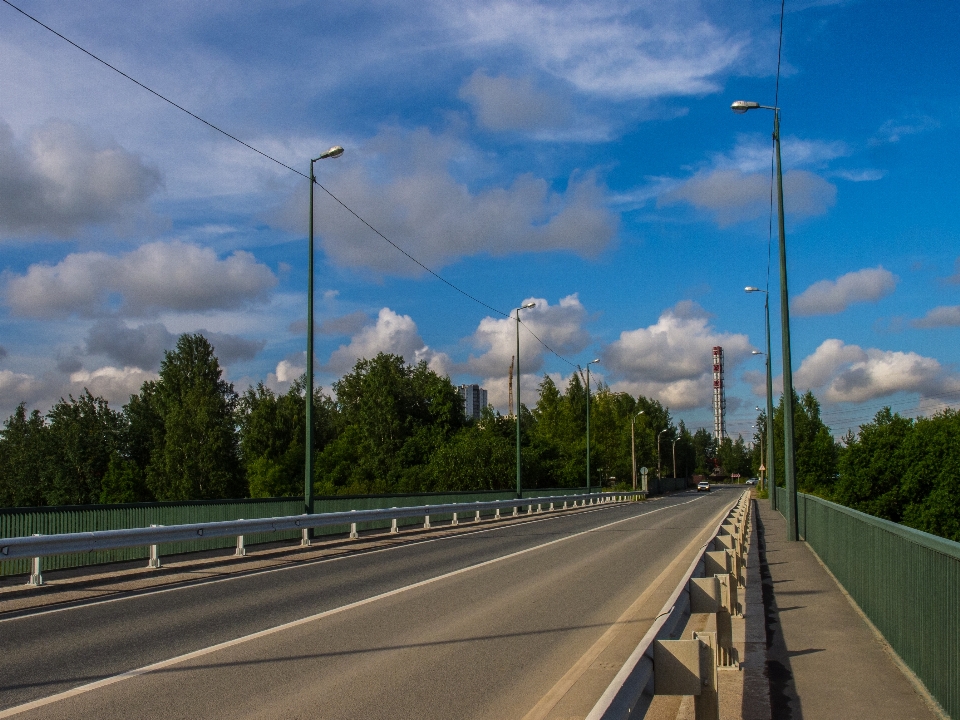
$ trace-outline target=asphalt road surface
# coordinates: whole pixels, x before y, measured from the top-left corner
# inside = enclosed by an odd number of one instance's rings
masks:
[[[571,512],[533,516],[529,521],[506,525],[485,524],[474,530],[373,551],[0,619],[0,718],[283,718],[342,718],[346,720],[554,717],[570,680],[572,667],[583,665],[576,702],[588,708],[616,672],[615,662],[583,664],[614,625],[640,637],[664,602],[650,590],[659,578],[664,598],[677,583],[667,575],[686,569],[702,532],[719,521],[719,513],[737,499],[733,492],[721,490],[707,494],[681,493],[652,502],[604,505]],[[639,604],[650,607],[625,623],[625,612]]]

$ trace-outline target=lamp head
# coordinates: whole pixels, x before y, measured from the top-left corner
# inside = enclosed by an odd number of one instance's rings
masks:
[[[600,360],[598,359],[594,359],[588,363],[588,365],[592,364],[596,364],[600,362]]]
[[[752,356],[753,355],[763,355],[766,354],[758,350],[755,350],[751,351]]]
[[[332,158],[337,158],[341,156],[344,151],[343,147],[339,146],[333,146],[328,150],[320,155],[317,160]]]
[[[745,292],[749,293],[760,292],[761,290],[760,288],[752,286],[748,286],[744,288]]]
[[[758,102],[738,100],[731,103],[731,110],[736,113],[741,114],[746,113],[748,110],[761,108]]]
[[[521,305],[521,309],[527,309],[532,308],[536,306],[536,302],[531,302],[529,303]]]

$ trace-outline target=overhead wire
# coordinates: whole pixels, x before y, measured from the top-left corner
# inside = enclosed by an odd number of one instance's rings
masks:
[[[160,99],[219,133],[276,164],[310,181],[310,176],[304,173],[250,144],[197,114],[157,91],[85,48],[8,0],[0,1],[58,37],[86,55]],[[327,188],[315,179],[311,180],[326,194],[370,230],[422,269],[458,293],[492,312],[505,318],[510,318],[511,314],[494,307],[451,282],[429,267],[388,237],[354,210]],[[549,346],[521,320],[526,330],[548,351],[571,366],[576,365]]]

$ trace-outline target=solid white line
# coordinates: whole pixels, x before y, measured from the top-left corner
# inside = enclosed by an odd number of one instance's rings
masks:
[[[309,616],[191,652],[129,671],[1,711],[0,719],[9,717],[89,692],[219,651],[341,613],[353,609],[474,570],[485,567],[626,522],[664,510],[695,502],[698,497],[685,502],[659,508],[650,512],[629,517],[506,555],[469,566]]]
[[[413,546],[458,539],[464,537],[503,530],[523,525],[559,520],[579,515],[618,508],[623,506],[615,504],[611,506],[598,506],[584,510],[581,513],[534,518],[521,523],[502,524],[439,537],[420,540],[413,538],[408,542],[387,547],[306,561],[288,565],[241,572],[224,577],[203,578],[192,581],[188,580],[179,582],[173,586],[139,591],[119,591],[119,595],[85,602],[81,600],[64,606],[51,608],[0,619],[0,624],[39,617],[56,613],[87,608],[109,603],[139,599],[161,594],[191,589],[216,583],[236,581],[251,577],[279,572],[303,569],[317,564],[343,561],[358,557],[400,550]],[[676,507],[684,502],[644,512],[632,517],[642,517],[661,510]]]

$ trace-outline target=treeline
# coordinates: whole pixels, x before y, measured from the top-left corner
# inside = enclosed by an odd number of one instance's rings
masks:
[[[225,381],[213,348],[203,335],[184,335],[163,359],[157,380],[148,382],[118,411],[88,392],[61,400],[45,415],[21,404],[0,430],[0,506],[33,506],[303,495],[305,435],[304,382],[296,382],[281,395],[260,384],[239,394]],[[410,365],[397,355],[382,354],[359,363],[332,386],[332,396],[317,389],[314,397],[315,495],[499,489],[516,487],[515,420],[486,409],[478,422],[467,418],[456,387],[422,363]],[[614,392],[602,385],[591,396],[591,485],[631,485],[631,419],[636,419],[636,466],[648,466],[652,478],[658,471],[658,433],[661,477],[708,474],[720,463],[730,472],[750,473],[751,455],[741,439],[717,446],[704,428],[692,433],[682,423],[674,424],[667,409],[656,401]],[[541,381],[536,407],[521,411],[522,476],[524,488],[583,486],[586,482],[586,390],[576,373],[562,392],[548,376]]]
[[[810,493],[866,513],[960,542],[960,412],[945,410],[929,418],[905,418],[885,408],[876,414],[873,421],[861,426],[858,433],[849,432],[838,443],[821,419],[819,401],[809,392],[800,397],[795,394],[794,413],[797,486],[800,492]],[[773,425],[776,448],[775,469],[782,487],[783,447],[783,398],[774,412]],[[754,454],[754,466],[759,468],[760,436],[758,432]],[[761,413],[756,426],[765,432],[765,416]]]

